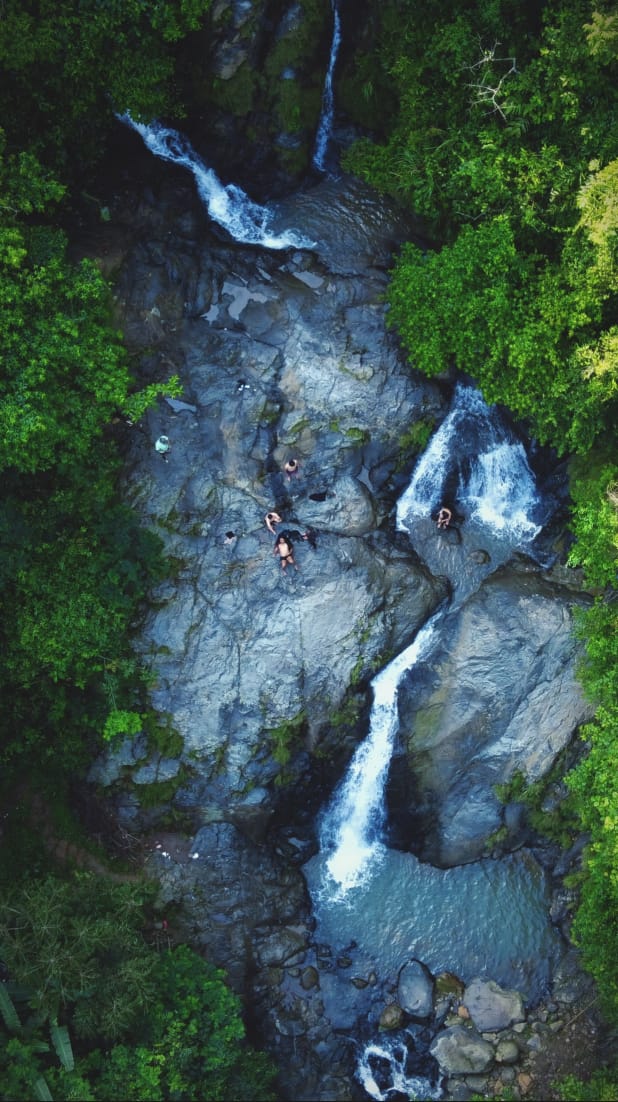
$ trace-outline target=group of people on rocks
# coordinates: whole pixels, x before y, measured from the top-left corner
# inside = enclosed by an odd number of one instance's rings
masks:
[[[316,532],[310,527],[304,532],[285,530],[277,532],[277,526],[283,523],[281,516],[275,511],[271,509],[264,518],[268,531],[276,537],[273,552],[278,556],[283,571],[289,565],[299,569],[294,557],[294,539],[300,539],[308,541],[313,550],[317,549]],[[436,520],[438,529],[445,530],[450,527],[454,528],[452,510],[443,504],[437,513]],[[300,465],[298,459],[291,456],[282,467],[288,481],[300,473]],[[155,444],[155,449],[167,463],[171,445],[169,438],[164,435],[158,438]],[[230,546],[236,542],[236,534],[232,531],[227,531],[223,543]],[[330,495],[326,492],[309,495],[317,500],[323,500]]]
[[[282,569],[286,569],[288,565],[294,566],[298,571],[299,567],[294,558],[294,541],[300,539],[307,541],[313,550],[317,550],[317,540],[315,531],[310,528],[303,532],[288,529],[277,532],[276,525],[282,523],[282,519],[278,513],[272,511],[266,514],[265,521],[268,530],[276,536],[273,553],[278,556]]]
[[[308,542],[313,550],[317,550],[317,538],[315,530],[309,526],[304,532],[286,529],[278,531],[278,526],[283,523],[281,515],[274,510],[270,510],[265,516],[264,521],[269,532],[276,537],[273,552],[278,557],[283,571],[289,566],[299,569],[294,557],[294,542],[301,539]],[[299,472],[300,466],[297,458],[289,458],[283,468],[289,482]]]
[[[278,531],[278,525],[283,523],[282,518],[278,512],[272,510],[267,512],[264,519],[268,531],[276,537],[273,552],[278,557],[283,571],[289,566],[299,569],[294,557],[294,541],[300,539],[308,541],[313,549],[317,549],[316,532],[310,528],[303,532],[284,530]],[[436,522],[438,529],[442,530],[453,529],[461,539],[454,522],[453,510],[443,504],[437,513]],[[299,464],[297,458],[290,458],[284,464],[283,469],[289,482],[299,472]]]

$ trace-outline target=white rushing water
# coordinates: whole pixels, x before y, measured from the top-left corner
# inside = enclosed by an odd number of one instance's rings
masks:
[[[483,860],[444,870],[420,862],[410,853],[389,849],[384,842],[386,784],[398,729],[397,690],[406,672],[414,685],[415,668],[427,660],[446,609],[442,606],[418,633],[413,643],[371,682],[374,696],[367,738],[356,750],[346,774],[322,816],[319,826],[320,852],[304,866],[320,938],[336,950],[354,945],[358,972],[374,971],[394,978],[408,959],[422,960],[433,974],[452,970],[466,982],[483,974],[534,999],[541,994],[560,951],[559,938],[549,919],[549,890],[544,871],[525,850],[498,860]],[[478,390],[462,384],[456,388],[449,413],[431,439],[397,507],[397,527],[412,534],[415,518],[426,518],[445,503],[465,514],[465,524],[492,546],[501,545],[507,558],[515,547],[529,545],[541,529],[532,516],[541,503],[524,447],[495,408],[487,406]],[[365,1045],[357,1062],[357,1076],[367,1094],[378,1102],[397,1096],[441,1098],[442,1089],[410,1060],[415,1042],[403,1036],[389,1043],[381,1037]]]
[[[327,72],[323,91],[321,116],[319,121],[313,158],[313,165],[318,171],[326,172],[326,157],[333,124],[334,111],[333,77],[341,39],[340,17],[336,0],[330,0],[333,13],[333,34]]]
[[[323,816],[320,829],[320,850],[327,855],[326,866],[328,875],[325,891],[333,898],[343,898],[351,888],[358,887],[369,874],[375,873],[376,865],[386,850],[380,837],[385,815],[384,790],[398,724],[397,699],[398,687],[402,677],[429,649],[437,621],[443,613],[441,608],[418,633],[414,641],[373,680],[373,703],[368,737],[357,749],[341,788],[336,791],[329,807]]]
[[[358,1062],[357,1076],[367,1093],[378,1102],[385,1102],[394,1095],[411,1099],[438,1100],[443,1097],[441,1089],[432,1085],[428,1079],[410,1072],[407,1067],[409,1056],[409,1047],[405,1040],[399,1037],[391,1038],[387,1035],[378,1042],[367,1044]],[[379,1077],[377,1068],[388,1066],[388,1087],[377,1079],[386,1079],[385,1075]]]
[[[238,242],[276,250],[292,248],[313,249],[317,244],[292,229],[281,233],[275,232],[273,228],[274,212],[267,206],[262,206],[252,201],[241,188],[233,184],[223,185],[213,170],[206,165],[183,135],[156,122],[145,124],[134,121],[129,114],[118,115],[120,120],[139,134],[147,147],[156,156],[186,168],[194,176],[199,196],[213,221],[222,227]]]
[[[415,468],[410,484],[397,504],[397,528],[407,530],[411,517],[427,517],[442,504],[454,504],[445,500],[444,488],[452,468],[454,455],[460,458],[452,493],[467,519],[491,530],[493,536],[523,543],[531,542],[539,533],[542,527],[531,518],[538,500],[534,477],[522,443],[514,439],[495,409],[487,405],[478,390],[461,384],[456,387],[450,411],[431,439]]]

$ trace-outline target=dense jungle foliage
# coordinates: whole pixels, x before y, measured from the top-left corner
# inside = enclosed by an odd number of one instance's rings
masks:
[[[0,504],[1,667],[0,776],[4,826],[0,859],[0,1097],[8,1099],[270,1099],[274,1068],[247,1044],[240,1003],[218,971],[187,947],[161,938],[150,887],[128,875],[107,878],[55,862],[45,850],[31,795],[39,790],[64,836],[78,829],[69,817],[68,785],[84,768],[107,733],[127,730],[147,712],[147,681],[130,643],[148,588],[168,570],[159,541],[119,499],[114,422],[138,419],[160,393],[179,393],[174,377],[140,389],[131,373],[128,354],[113,323],[111,289],[93,262],[70,263],[63,225],[69,222],[75,197],[100,162],[116,109],[150,116],[181,111],[174,78],[179,44],[200,25],[211,0],[167,2],[76,0],[30,2],[7,0],[0,8],[0,385],[2,494]]]
[[[566,780],[579,831],[590,833],[573,932],[601,993],[608,1021],[618,1025],[618,602],[618,455],[615,442],[618,371],[618,11],[608,0],[548,0],[531,6],[508,0],[367,0],[336,79],[336,104],[366,135],[347,152],[344,166],[423,215],[437,248],[404,247],[391,276],[389,318],[416,369],[434,376],[458,369],[474,377],[488,401],[503,403],[528,424],[531,434],[570,458],[572,504],[570,564],[581,568],[596,599],[578,627],[587,643],[581,679],[598,710],[582,734],[588,753]],[[148,683],[130,642],[149,588],[167,569],[159,543],[118,499],[114,419],[137,419],[160,392],[177,393],[175,379],[140,390],[112,320],[111,289],[94,264],[69,262],[65,232],[78,192],[88,186],[103,158],[116,111],[179,120],[192,112],[187,92],[214,82],[187,53],[195,36],[207,36],[212,0],[3,0],[0,10],[0,407],[2,412],[0,525],[1,645],[0,788],[6,808],[37,786],[58,797],[91,759],[105,735],[147,713]],[[0,983],[0,1093],[6,1098],[269,1098],[273,1071],[246,1043],[240,1009],[220,974],[188,949],[155,938],[151,891],[143,884],[97,878],[56,865],[39,848],[25,822],[20,837],[3,838],[0,943],[10,983]],[[295,117],[317,101],[286,81]],[[244,80],[243,110],[251,115],[255,77]],[[302,0],[310,19],[329,0]],[[615,1098],[606,1076],[594,1089]],[[571,1083],[568,1098],[590,1097]]]

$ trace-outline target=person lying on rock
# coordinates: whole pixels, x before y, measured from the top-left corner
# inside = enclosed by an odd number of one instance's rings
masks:
[[[282,569],[285,570],[288,564],[293,565],[297,570],[298,568],[293,556],[293,545],[287,533],[280,533],[276,539],[274,547],[274,554],[279,555]]]

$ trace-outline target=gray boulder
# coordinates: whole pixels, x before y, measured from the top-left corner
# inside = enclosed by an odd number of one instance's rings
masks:
[[[524,1003],[521,994],[516,991],[503,989],[495,982],[476,978],[467,985],[463,997],[463,1004],[467,1009],[475,1026],[482,1032],[506,1029],[511,1025],[525,1020]]]
[[[398,985],[398,997],[399,1003],[406,1013],[415,1018],[424,1019],[429,1017],[433,1010],[434,983],[430,972],[423,963],[414,959],[404,965],[399,974]]]
[[[430,1046],[430,1052],[440,1066],[441,1072],[446,1075],[471,1075],[483,1073],[491,1067],[494,1061],[494,1047],[482,1038],[476,1029],[463,1025],[455,1025],[444,1030],[435,1037]]]

